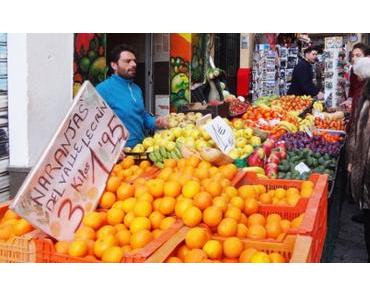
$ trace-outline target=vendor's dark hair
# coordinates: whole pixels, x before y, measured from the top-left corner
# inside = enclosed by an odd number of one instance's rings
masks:
[[[314,51],[318,51],[318,49],[316,47],[310,46],[306,48],[305,48],[303,52],[304,55],[307,53]]]
[[[128,51],[126,52],[130,52],[136,56],[135,50],[130,46],[126,44],[119,44],[112,49],[110,53],[110,62],[114,62],[117,63],[120,57],[121,52]]]

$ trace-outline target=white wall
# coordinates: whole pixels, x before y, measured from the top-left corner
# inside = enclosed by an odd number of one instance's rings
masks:
[[[8,48],[9,60],[9,126],[10,148],[10,167],[33,167],[63,119],[72,101],[73,69],[73,34],[9,34],[9,44]]]

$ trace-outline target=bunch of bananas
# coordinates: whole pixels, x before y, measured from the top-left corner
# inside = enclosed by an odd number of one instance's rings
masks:
[[[296,133],[298,130],[297,126],[292,123],[291,123],[287,121],[280,121],[278,124],[278,128],[284,129],[285,130],[290,133]]]
[[[305,118],[300,120],[299,123],[299,131],[303,131],[304,132],[308,130],[312,130],[312,128],[314,125],[314,121],[315,117],[311,114],[307,114]]]
[[[322,112],[324,110],[324,106],[322,101],[315,101],[313,104],[313,109],[319,112]]]
[[[149,158],[157,167],[162,168],[163,168],[163,163],[165,159],[180,159],[183,157],[180,149],[178,145],[172,150],[168,150],[164,147],[160,147],[159,149],[155,149],[151,152],[149,154]]]

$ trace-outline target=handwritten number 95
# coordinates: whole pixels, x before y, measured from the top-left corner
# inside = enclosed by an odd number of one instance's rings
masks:
[[[101,140],[102,138],[103,143],[107,144],[108,143],[112,144],[113,147],[112,152],[113,152],[115,148],[122,140],[126,140],[128,136],[125,132],[125,130],[121,124],[113,122],[117,118],[114,114],[108,123],[109,133],[105,131],[102,135]]]

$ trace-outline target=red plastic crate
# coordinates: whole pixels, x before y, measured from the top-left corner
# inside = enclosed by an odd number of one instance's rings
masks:
[[[291,220],[304,213],[302,224],[298,229],[288,233],[293,233],[311,236],[313,238],[312,249],[312,254],[313,262],[320,262],[327,230],[327,210],[328,188],[328,175],[312,174],[309,180],[311,180],[314,184],[313,195],[307,199],[300,199],[296,206],[292,207],[286,206],[260,205],[259,212],[265,216],[274,213],[281,215],[282,218]],[[233,185],[237,188],[246,184],[262,184],[269,190],[281,187],[286,189],[290,187],[300,188],[303,181],[299,180],[267,179],[258,178],[256,174],[251,172],[245,172],[239,171],[233,180]]]

